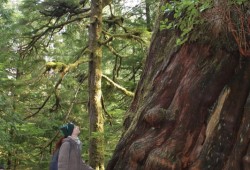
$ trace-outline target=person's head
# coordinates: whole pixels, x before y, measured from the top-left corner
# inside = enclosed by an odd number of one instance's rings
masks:
[[[68,123],[60,127],[60,129],[62,132],[65,138],[69,136],[73,136],[77,137],[78,136],[80,132],[79,127],[75,125],[72,123]]]

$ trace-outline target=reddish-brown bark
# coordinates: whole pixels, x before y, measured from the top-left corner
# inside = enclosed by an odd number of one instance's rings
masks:
[[[130,108],[127,112],[127,116],[124,123],[125,131],[118,144],[112,158],[107,167],[108,170],[122,170],[126,169],[133,170],[150,170],[185,169],[200,170],[209,169],[214,170],[226,169],[224,170],[237,169],[250,169],[250,151],[249,142],[250,126],[249,111],[244,107],[246,103],[249,92],[250,84],[250,62],[248,58],[241,58],[237,43],[229,33],[210,30],[206,30],[207,35],[211,34],[211,39],[207,41],[202,37],[195,41],[190,41],[179,47],[174,46],[177,34],[173,31],[157,30],[152,39],[144,70],[133,101]],[[230,45],[225,42],[225,37],[230,41]],[[215,31],[216,35],[212,36]]]

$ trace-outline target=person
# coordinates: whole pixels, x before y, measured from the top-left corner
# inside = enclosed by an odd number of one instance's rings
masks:
[[[68,123],[64,125],[60,128],[64,136],[59,152],[58,161],[58,170],[93,170],[93,168],[92,168],[86,164],[85,163],[82,158],[81,155],[82,144],[78,137],[79,133],[80,135],[80,130],[78,126],[77,126],[72,123]]]
[[[0,165],[0,170],[4,170],[4,165]]]

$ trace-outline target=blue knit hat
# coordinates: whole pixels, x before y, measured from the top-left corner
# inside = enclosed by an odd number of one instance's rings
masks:
[[[72,123],[68,123],[60,127],[60,129],[64,136],[65,137],[71,136],[75,125]]]

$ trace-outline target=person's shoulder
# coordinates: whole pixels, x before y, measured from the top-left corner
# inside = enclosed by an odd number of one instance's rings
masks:
[[[64,139],[63,139],[62,143],[64,144],[65,143],[69,144],[74,142],[72,138],[68,137]]]
[[[71,146],[71,141],[70,143],[68,139],[64,139],[62,142],[62,144],[60,148],[60,152],[62,150],[68,150]]]
[[[70,142],[68,138],[64,138],[66,139],[63,139],[62,144],[62,146],[69,145],[70,143]]]
[[[67,138],[64,138],[62,142],[64,143],[69,141],[70,140],[68,136]]]

